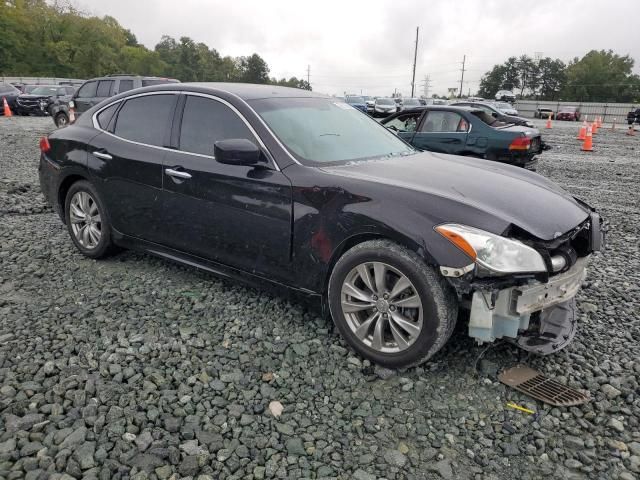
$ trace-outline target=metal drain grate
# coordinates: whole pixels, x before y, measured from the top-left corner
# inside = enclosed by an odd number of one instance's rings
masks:
[[[589,393],[577,390],[566,386],[553,379],[549,378],[530,368],[525,366],[517,366],[504,371],[498,375],[498,379],[503,383],[534,398],[555,406],[572,406],[582,404],[587,402],[591,399]]]

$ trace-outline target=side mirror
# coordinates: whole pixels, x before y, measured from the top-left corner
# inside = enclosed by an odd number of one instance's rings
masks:
[[[214,143],[214,155],[216,160],[220,163],[232,165],[254,165],[261,162],[261,150],[252,141],[245,139],[228,139],[218,141]]]

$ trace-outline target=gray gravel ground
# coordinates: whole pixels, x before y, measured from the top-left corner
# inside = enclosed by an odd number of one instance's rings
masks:
[[[581,328],[574,343],[559,355],[542,358],[518,357],[518,351],[503,344],[490,349],[473,367],[483,348],[473,344],[460,329],[432,362],[401,373],[375,368],[353,355],[327,322],[295,304],[142,254],[126,252],[106,261],[91,261],[75,251],[60,221],[43,202],[37,180],[38,138],[53,127],[50,118],[13,118],[0,120],[0,479],[83,478],[118,479],[261,479],[265,478],[414,479],[590,478],[627,480],[640,477],[640,291],[639,232],[640,138],[602,129],[595,138],[595,153],[580,153],[576,124],[555,122],[553,130],[543,133],[554,149],[545,153],[538,170],[597,207],[611,224],[607,252],[594,258],[588,283],[578,298]],[[496,371],[520,360],[574,387],[590,390],[593,401],[579,408],[552,408],[504,387],[496,381]],[[504,407],[509,400],[537,411],[535,417]]]

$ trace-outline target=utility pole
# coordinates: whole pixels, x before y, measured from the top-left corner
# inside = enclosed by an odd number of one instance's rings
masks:
[[[411,95],[412,99],[414,97],[415,79],[416,63],[417,59],[418,37],[419,31],[419,27],[416,27],[416,36],[414,54],[413,70],[411,86]]]
[[[462,72],[459,91],[458,98],[461,98],[462,94],[465,69],[466,57],[466,53],[463,57],[462,67],[461,72]]]
[[[307,82],[310,86],[310,65],[308,65],[307,72]]]

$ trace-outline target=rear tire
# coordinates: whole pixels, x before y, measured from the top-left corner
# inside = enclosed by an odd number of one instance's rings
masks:
[[[111,227],[103,201],[94,186],[86,180],[80,180],[73,184],[68,190],[65,201],[65,219],[68,231],[75,246],[85,256],[96,259],[105,257],[113,253],[115,249],[111,237]]]
[[[458,309],[457,299],[452,289],[435,269],[428,265],[414,252],[387,240],[374,240],[362,243],[350,249],[338,260],[330,277],[328,292],[329,307],[335,324],[341,334],[354,350],[374,363],[391,368],[404,368],[420,364],[434,355],[448,340],[455,326]]]

